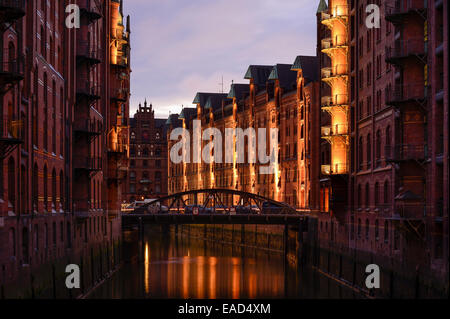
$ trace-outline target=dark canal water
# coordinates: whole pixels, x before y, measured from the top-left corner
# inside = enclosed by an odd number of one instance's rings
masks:
[[[238,299],[267,298],[271,299],[292,298],[359,298],[354,292],[315,272],[297,269],[295,265],[285,261],[282,253],[272,252],[254,248],[243,248],[233,245],[220,244],[181,236],[177,238],[172,234],[165,234],[152,230],[147,230],[140,260],[138,256],[139,248],[136,232],[124,232],[124,266],[111,278],[89,295],[90,299],[143,299],[152,298],[156,299],[175,298],[209,299],[224,298]]]

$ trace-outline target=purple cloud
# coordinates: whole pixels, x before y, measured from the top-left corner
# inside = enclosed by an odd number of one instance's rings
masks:
[[[224,91],[228,92],[231,81],[244,82],[243,77],[249,64],[257,64],[292,63],[297,55],[314,55],[316,48],[316,1],[304,0],[194,0],[187,1],[173,0],[156,1],[140,0],[129,0],[124,3],[124,12],[131,15],[132,75],[132,93],[130,114],[133,114],[139,103],[146,98],[148,102],[152,102],[157,116],[166,117],[171,112],[180,112],[181,105],[190,106],[197,91],[220,92],[222,75],[224,79]]]

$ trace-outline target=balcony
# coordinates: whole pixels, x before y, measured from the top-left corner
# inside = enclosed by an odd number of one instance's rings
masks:
[[[344,124],[335,124],[337,125],[329,126],[322,126],[321,129],[321,134],[322,138],[336,136],[343,136],[348,135],[348,125]]]
[[[102,131],[102,122],[97,120],[89,119],[83,119],[85,120],[75,121],[74,126],[74,130],[79,133],[95,136],[101,135]]]
[[[421,162],[425,160],[426,156],[425,155],[426,146],[423,144],[404,144],[406,145],[385,146],[385,157],[387,162],[395,162],[416,161]]]
[[[325,67],[321,69],[321,77],[324,82],[331,82],[341,78],[345,80],[349,79],[348,78],[348,65],[346,64],[341,64],[331,67]]]
[[[326,25],[327,27],[332,28],[335,21],[341,22],[345,22],[346,24],[348,17],[349,13],[349,9],[348,6],[344,5],[336,5],[338,6],[333,6],[329,8],[329,13],[325,12],[322,12],[320,17],[322,24]]]
[[[424,19],[426,19],[426,13],[427,9],[426,5],[426,1],[422,0],[395,0],[394,6],[386,6],[386,10],[385,15],[386,20],[396,24],[402,23],[408,16],[414,15],[419,16]]]
[[[79,82],[77,85],[76,91],[78,99],[82,100],[86,99],[90,103],[100,99],[101,97],[101,86],[93,83],[89,81],[83,81],[81,78]]]
[[[427,89],[424,85],[424,83],[412,83],[414,84],[395,85],[393,90],[387,94],[386,99],[386,104],[394,106],[398,106],[409,103],[414,102],[419,104],[423,106],[426,101]]]
[[[102,57],[102,50],[99,48],[92,45],[88,42],[86,41],[82,41],[84,42],[77,43],[77,61],[80,62],[86,62],[92,65],[98,64],[101,63]]]
[[[9,84],[15,84],[20,81],[24,79],[24,56],[17,57],[11,57],[8,51],[10,50],[5,50],[3,53],[3,60],[0,65],[0,87]]]
[[[75,169],[78,170],[82,170],[90,172],[97,171],[101,171],[102,169],[102,158],[95,158],[87,156],[77,156],[73,158],[73,164]]]
[[[112,154],[115,154],[128,155],[128,145],[124,139],[123,141],[115,142],[109,142],[108,152]]]
[[[126,102],[128,98],[128,96],[129,90],[126,88],[112,88],[111,95],[111,99],[121,102]]]
[[[85,18],[90,22],[97,20],[101,18],[102,18],[102,1],[100,0],[78,0],[78,4],[80,8],[80,10],[81,16]]]
[[[334,163],[336,164],[328,165],[321,165],[321,171],[322,175],[344,175],[348,173],[348,165],[344,163]]]
[[[426,53],[424,39],[422,38],[415,39],[401,40],[396,40],[393,47],[387,47],[385,57],[387,63],[398,65],[402,65],[402,63],[411,58],[415,58],[422,63],[426,63]]]
[[[348,95],[346,94],[336,94],[338,95],[328,96],[323,96],[321,99],[321,105],[322,109],[328,110],[332,110],[334,108],[345,108],[349,106],[349,102]]]
[[[4,158],[10,154],[14,150],[16,146],[23,143],[23,124],[20,120],[13,121],[15,120],[4,120],[0,122],[1,127],[0,128],[1,133],[0,140],[0,158]]]
[[[26,11],[26,5],[25,0],[0,0],[0,19],[1,23],[11,23],[21,18],[25,15]]]

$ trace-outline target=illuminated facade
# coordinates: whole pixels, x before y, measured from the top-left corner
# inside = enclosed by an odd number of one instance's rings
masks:
[[[317,162],[313,162],[311,154],[318,158],[320,150],[315,140],[320,137],[320,128],[318,124],[320,108],[318,98],[319,86],[317,68],[317,61],[316,57],[298,56],[293,64],[279,64],[272,66],[251,65],[248,69],[244,78],[250,80],[248,84],[233,83],[228,94],[198,92],[193,102],[197,108],[185,108],[180,115],[172,115],[169,119],[169,135],[173,128],[183,127],[190,131],[191,163],[174,164],[169,159],[169,194],[195,189],[222,188],[234,189],[259,194],[280,201],[284,201],[297,208],[318,210],[318,189],[319,167]],[[249,155],[247,151],[249,140],[245,139],[244,151],[245,156],[244,163],[238,163],[236,138],[233,139],[233,163],[225,163],[225,128],[245,129],[254,128],[258,141],[258,128],[267,128],[267,135],[271,127],[279,129],[278,160],[274,174],[260,174],[260,167],[267,166],[257,161],[249,164]],[[217,128],[223,136],[222,151],[223,156],[222,163],[216,162],[206,163],[202,160],[197,162],[193,160],[194,140],[194,120],[201,120],[201,132],[209,128]],[[237,204],[234,198],[220,198],[225,203]],[[201,151],[213,140],[212,139],[201,142]],[[169,138],[169,149],[176,143]],[[196,198],[189,198],[189,203],[194,203]],[[269,149],[269,139],[265,149]]]
[[[323,84],[321,88],[322,116],[322,153],[320,234],[323,239],[343,246],[431,266],[438,274],[448,272],[448,198],[448,83],[448,35],[448,3],[444,1],[375,1],[381,11],[381,27],[369,29],[366,24],[366,7],[373,1],[361,1],[321,0],[318,9],[318,40]]]

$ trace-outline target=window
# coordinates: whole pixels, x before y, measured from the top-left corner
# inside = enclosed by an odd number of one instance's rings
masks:
[[[371,143],[371,136],[372,135],[368,134],[367,139],[367,169],[370,169],[371,167],[372,154]]]
[[[369,183],[366,183],[365,190],[365,206],[368,207],[370,206],[370,188]]]
[[[387,220],[385,220],[384,225],[384,239],[385,243],[388,243],[389,235],[389,225]]]
[[[148,157],[149,156],[149,152],[148,148],[144,148],[143,153],[143,157]]]
[[[375,184],[374,197],[375,205],[378,205],[379,203],[379,184],[377,181]]]
[[[359,170],[363,170],[363,139],[362,135],[359,139],[358,148],[358,154],[359,166]]]
[[[45,164],[44,169],[43,183],[44,185],[44,208],[48,213],[48,174],[47,167]]]
[[[378,168],[381,164],[381,132],[379,129],[376,134],[376,165]]]
[[[368,241],[369,238],[369,232],[370,226],[369,221],[370,220],[366,219],[366,225],[365,229],[366,228],[365,232],[365,236]]]
[[[386,180],[384,184],[383,197],[384,204],[388,204],[390,199],[389,196],[389,181]]]
[[[358,223],[357,230],[358,238],[362,237],[361,236],[361,220],[362,219],[358,218]]]
[[[379,222],[377,219],[375,222],[375,240],[378,241],[379,239]]]

